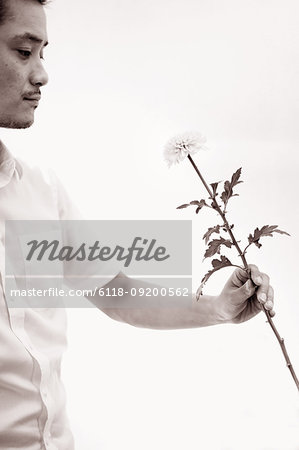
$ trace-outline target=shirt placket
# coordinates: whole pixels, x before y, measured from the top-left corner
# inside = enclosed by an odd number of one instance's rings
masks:
[[[33,363],[37,364],[40,370],[40,375],[38,380],[37,371],[33,371],[33,377],[32,381],[34,384],[39,386],[41,400],[46,411],[46,414],[42,414],[39,420],[39,427],[42,433],[43,444],[46,450],[58,450],[58,448],[53,444],[51,436],[51,426],[54,415],[54,399],[53,399],[50,391],[51,381],[51,368],[48,358],[36,349],[32,343],[25,329],[25,308],[10,308],[7,309],[11,328],[13,332],[29,353],[33,359]],[[5,280],[3,276],[4,270],[4,246],[0,240],[0,295],[3,295],[5,300]]]
[[[23,344],[26,349],[40,368],[40,380],[39,387],[41,399],[45,408],[47,413],[45,419],[39,418],[43,421],[39,424],[43,434],[43,440],[46,450],[58,450],[51,440],[51,426],[54,414],[54,400],[52,397],[50,389],[51,383],[51,369],[49,360],[34,347],[27,334],[24,327],[25,311],[23,308],[9,308],[9,312],[12,330],[17,337]]]

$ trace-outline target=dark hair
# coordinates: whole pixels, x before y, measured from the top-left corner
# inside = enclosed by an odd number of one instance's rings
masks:
[[[0,25],[2,25],[6,19],[7,15],[8,15],[9,5],[9,0],[0,0]],[[48,0],[35,0],[38,1],[41,5],[45,5],[46,4]]]

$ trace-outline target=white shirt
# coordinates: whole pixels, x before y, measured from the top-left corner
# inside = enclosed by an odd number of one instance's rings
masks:
[[[64,309],[46,308],[33,309],[29,308],[8,308],[5,299],[3,283],[4,279],[4,220],[54,220],[73,219],[77,217],[76,211],[58,180],[54,177],[50,181],[45,179],[39,169],[29,167],[22,162],[15,160],[0,140],[0,314],[0,450],[72,450],[74,446],[65,410],[65,392],[60,377],[62,355],[66,347],[66,319]]]

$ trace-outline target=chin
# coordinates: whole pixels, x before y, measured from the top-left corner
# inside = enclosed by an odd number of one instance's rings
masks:
[[[25,129],[30,127],[34,122],[34,118],[32,116],[31,118],[13,119],[15,118],[5,119],[1,120],[1,117],[0,120],[0,127],[4,128],[17,129]]]
[[[29,128],[32,124],[33,126],[34,121],[32,120],[33,121],[27,122],[19,123],[21,122],[15,123],[10,127],[8,128],[19,129],[24,129]]]

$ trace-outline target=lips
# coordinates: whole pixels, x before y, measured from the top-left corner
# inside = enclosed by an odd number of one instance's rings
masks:
[[[40,94],[36,94],[34,95],[28,95],[23,97],[23,100],[27,102],[32,105],[32,106],[37,107],[39,103],[40,98],[41,100],[41,96]]]
[[[35,102],[39,102],[41,98],[41,94],[40,90],[36,90],[38,91],[28,91],[27,93],[23,94],[23,100]]]
[[[41,99],[41,95],[37,94],[38,95],[28,96],[24,96],[23,98],[24,100],[35,101],[39,101]]]

